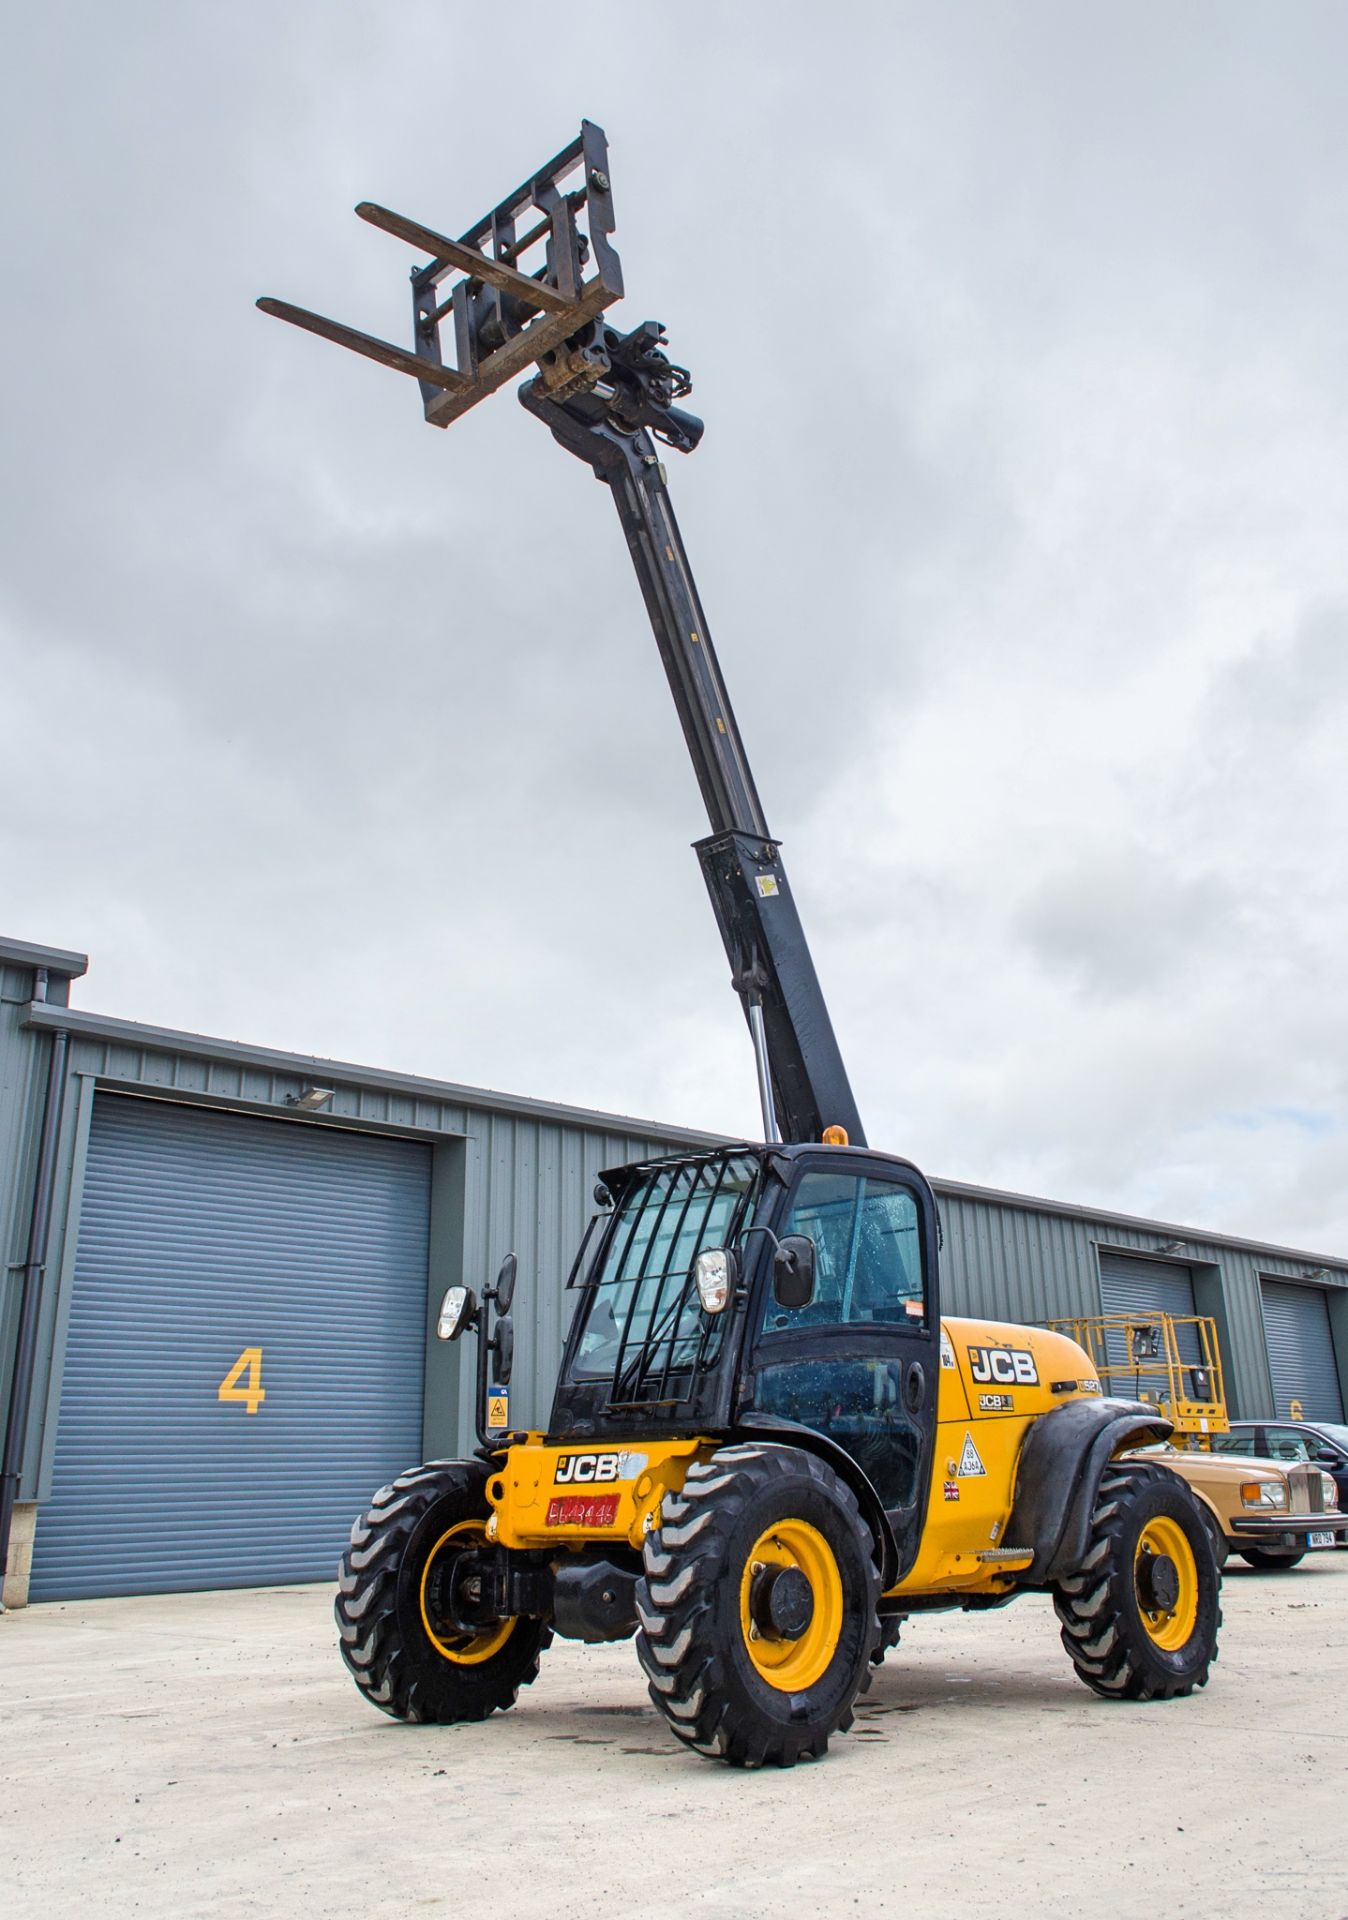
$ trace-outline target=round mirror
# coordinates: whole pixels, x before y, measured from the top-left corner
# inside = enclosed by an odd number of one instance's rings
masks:
[[[504,1315],[509,1313],[516,1281],[518,1263],[516,1254],[512,1250],[504,1259],[497,1278],[495,1289],[496,1308],[499,1314]]]

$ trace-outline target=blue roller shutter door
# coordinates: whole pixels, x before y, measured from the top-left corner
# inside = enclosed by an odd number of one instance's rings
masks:
[[[1261,1280],[1263,1316],[1277,1416],[1291,1418],[1293,1401],[1299,1404],[1298,1418],[1343,1422],[1344,1416],[1343,1398],[1335,1359],[1327,1301],[1323,1289]]]
[[[1136,1257],[1101,1252],[1100,1267],[1103,1310],[1109,1314],[1126,1313],[1143,1323],[1164,1314],[1179,1317],[1195,1315],[1192,1273],[1188,1267]],[[1201,1352],[1196,1329],[1190,1326],[1176,1329],[1181,1362],[1191,1366],[1200,1364]],[[1108,1346],[1110,1360],[1121,1365],[1128,1358],[1125,1337],[1122,1332],[1109,1335]],[[1121,1394],[1126,1384],[1116,1377],[1110,1390]]]
[[[1189,1267],[1176,1267],[1165,1260],[1138,1260],[1127,1254],[1100,1254],[1100,1297],[1106,1313],[1128,1313],[1144,1324],[1166,1312],[1181,1318],[1194,1310],[1194,1278]],[[1139,1375],[1139,1385],[1131,1387],[1123,1375],[1114,1375],[1105,1390],[1111,1394],[1145,1392],[1154,1398],[1165,1375]],[[1175,1334],[1181,1359],[1188,1367],[1196,1367],[1202,1358],[1196,1327],[1176,1327]],[[1127,1362],[1127,1335],[1120,1329],[1107,1335],[1104,1345],[1113,1364],[1119,1367]]]
[[[31,1591],[34,1599],[214,1588],[329,1578],[353,1518],[376,1488],[420,1457],[428,1246],[430,1155],[424,1145],[373,1135],[99,1094],[91,1131],[51,1495],[39,1510]],[[220,1395],[220,1387],[250,1351],[259,1350],[261,1401]],[[246,1362],[233,1388],[242,1397],[254,1382]]]

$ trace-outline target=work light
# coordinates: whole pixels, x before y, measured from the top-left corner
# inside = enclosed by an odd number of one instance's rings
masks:
[[[734,1284],[734,1254],[727,1248],[709,1249],[698,1255],[694,1263],[694,1276],[701,1306],[708,1314],[718,1314],[727,1306]]]

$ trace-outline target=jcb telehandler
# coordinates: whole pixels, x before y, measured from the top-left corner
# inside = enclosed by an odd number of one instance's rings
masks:
[[[678,405],[691,388],[652,322],[621,334],[602,317],[622,291],[606,140],[586,122],[578,139],[457,241],[369,203],[357,213],[430,257],[412,271],[412,352],[273,299],[263,309],[418,378],[427,421],[443,427],[507,379],[534,367],[521,401],[608,487],[622,523],[712,826],[696,848],[754,1042],[764,1140],[608,1170],[569,1282],[577,1298],[547,1431],[512,1431],[507,1410],[514,1257],[479,1301],[462,1285],[446,1293],[439,1334],[478,1333],[478,1449],[474,1458],[419,1466],[376,1494],[342,1558],[336,1611],[344,1659],[367,1699],[411,1721],[468,1721],[511,1706],[555,1632],[590,1642],[635,1637],[652,1698],[680,1741],[737,1766],[821,1756],[906,1616],[940,1608],[995,1608],[1028,1591],[1051,1594],[1076,1671],[1101,1696],[1139,1700],[1185,1695],[1205,1682],[1216,1651],[1220,1577],[1191,1493],[1165,1468],[1118,1457],[1171,1429],[1156,1407],[1107,1398],[1083,1348],[1056,1332],[940,1316],[940,1220],[930,1185],[910,1161],[868,1148],[782,862],[759,801],[670,503],[658,446],[691,452],[703,425]],[[454,361],[441,356],[445,323],[453,322]]]

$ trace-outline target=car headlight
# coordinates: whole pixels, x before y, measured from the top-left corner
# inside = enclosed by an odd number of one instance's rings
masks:
[[[1325,1511],[1337,1511],[1339,1506],[1339,1498],[1337,1485],[1333,1478],[1327,1473],[1321,1472],[1321,1482],[1324,1506]]]
[[[1240,1491],[1242,1503],[1249,1507],[1269,1507],[1282,1510],[1288,1503],[1288,1493],[1285,1484],[1273,1481],[1259,1481],[1241,1484]]]

